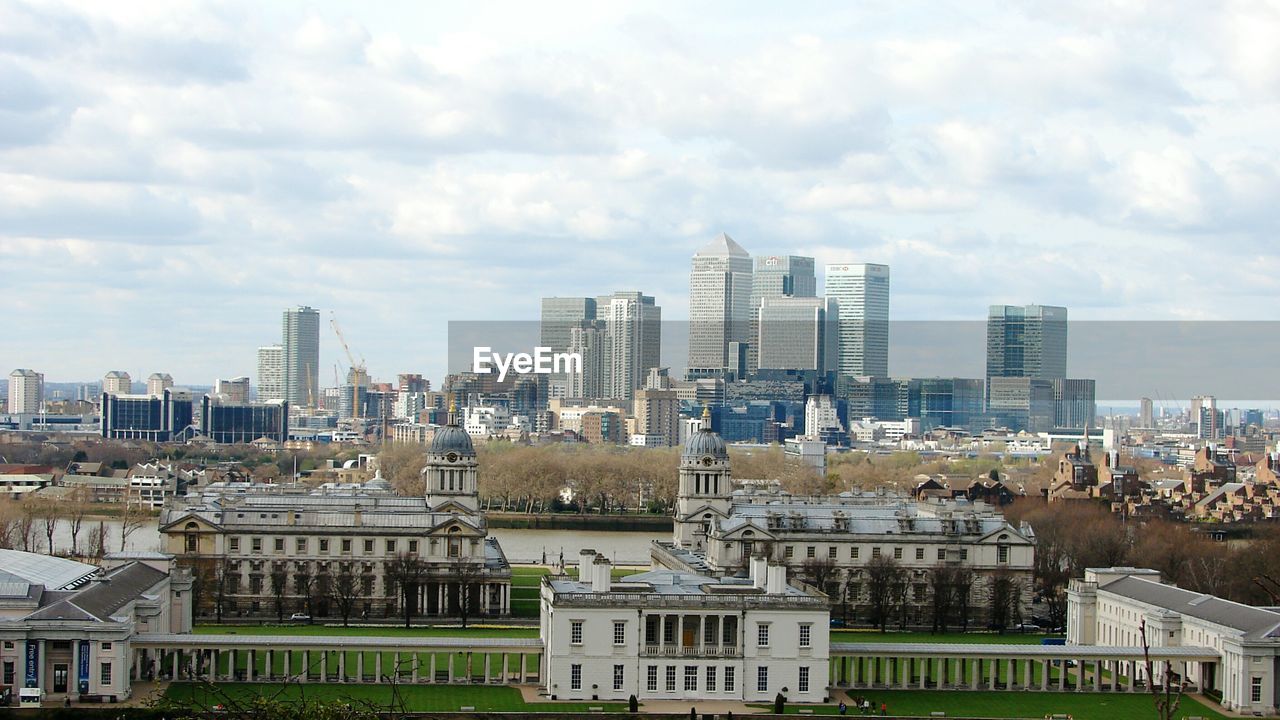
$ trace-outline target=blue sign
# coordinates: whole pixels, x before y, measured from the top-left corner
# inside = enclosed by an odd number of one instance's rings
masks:
[[[28,639],[25,643],[25,686],[29,688],[34,688],[38,687],[39,675],[39,646],[38,641]]]
[[[87,694],[89,690],[90,643],[86,640],[81,640],[79,644],[78,669],[78,684],[80,694]]]

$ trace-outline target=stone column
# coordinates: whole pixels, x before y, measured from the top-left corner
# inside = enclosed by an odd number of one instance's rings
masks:
[[[998,677],[998,667],[999,663],[998,659],[993,658],[989,660],[990,676],[988,679],[988,690],[996,690]]]
[[[255,677],[257,654],[255,649],[247,649],[247,682],[254,682]]]
[[[382,652],[380,650],[375,653],[375,683],[379,683],[383,682]]]
[[[921,658],[918,660],[920,671],[918,687],[923,690],[927,687],[927,681],[930,669],[931,659],[929,658]]]
[[[505,652],[502,655],[502,676],[500,684],[506,685],[509,681],[509,654]]]
[[[455,656],[451,653],[446,656],[447,658],[448,683],[454,683],[454,662]]]
[[[429,674],[429,682],[434,683],[436,682],[436,653],[433,652],[429,654],[428,662]]]
[[[1015,681],[1015,668],[1013,659],[1008,659],[1006,662],[1006,669],[1005,680],[1006,690],[1010,691],[1014,689]]]
[[[969,688],[975,690],[980,687],[980,677],[982,661],[980,660],[969,660],[968,663],[970,667],[970,679]]]
[[[1058,691],[1064,691],[1066,686],[1066,677],[1069,670],[1067,659],[1063,658],[1059,660],[1059,666]]]
[[[357,653],[356,657],[357,663],[357,682],[362,683],[364,682],[364,658],[365,652],[362,650]]]
[[[1047,660],[1041,660],[1042,671],[1041,686],[1041,691],[1048,691],[1050,679],[1051,661]]]
[[[420,655],[416,650],[412,655],[411,662],[411,682],[415,684],[419,683],[419,665]]]
[[[345,665],[346,651],[345,650],[338,652],[338,666],[337,670],[338,674],[338,682],[343,683],[347,680],[345,669]]]
[[[178,650],[171,651],[172,659],[172,667],[171,672],[173,681],[178,681],[179,677],[179,664],[181,652]],[[46,656],[42,654],[41,657],[41,664],[43,664]],[[40,642],[43,646],[43,641]]]

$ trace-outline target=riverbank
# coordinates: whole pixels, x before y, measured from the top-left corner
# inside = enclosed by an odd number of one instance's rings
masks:
[[[487,524],[491,528],[546,530],[599,530],[670,533],[673,528],[673,520],[669,515],[651,515],[617,514],[609,515],[566,513],[532,514],[513,512],[499,512],[491,511],[486,513]]]

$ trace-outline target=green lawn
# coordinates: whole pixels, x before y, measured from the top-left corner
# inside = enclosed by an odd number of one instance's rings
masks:
[[[228,683],[215,686],[193,683],[172,683],[165,692],[165,700],[181,706],[192,706],[204,708],[261,695],[282,700],[346,701],[388,707],[392,698],[392,687],[385,685],[290,684]],[[525,703],[517,689],[503,686],[443,685],[399,685],[399,693],[408,711],[456,711],[465,706],[474,707],[476,711],[513,712],[586,712],[591,706],[603,706],[608,712],[625,710],[625,704],[599,702],[585,703]]]
[[[1131,720],[1156,717],[1150,694],[1003,692],[892,691],[865,691],[852,689],[847,692],[852,697],[863,695],[872,701],[878,717],[881,702],[887,704],[888,714],[928,717],[931,712],[942,711],[949,717],[1023,718],[1040,718],[1058,714],[1067,714],[1078,720]],[[1225,720],[1225,716],[1215,712],[1188,696],[1183,698],[1175,718],[1198,716],[1211,720]],[[836,705],[818,706],[791,706],[786,709],[789,714],[797,713],[800,707],[810,707],[815,714],[837,714]],[[850,708],[849,716],[857,717],[857,711]]]
[[[966,633],[954,632],[937,634],[913,631],[897,632],[891,631],[884,633],[874,630],[852,629],[831,630],[831,641],[850,643],[951,643],[974,644],[1041,644],[1041,640],[1046,637],[1062,637],[1012,632],[1001,634],[990,632],[972,632]]]
[[[401,626],[379,626],[351,627],[300,624],[296,625],[197,625],[193,631],[198,634],[286,635],[331,636],[451,637],[465,637],[486,638],[499,637],[522,638],[537,638],[539,631],[538,627],[483,625],[472,625],[465,629],[458,626],[411,627],[407,629]]]

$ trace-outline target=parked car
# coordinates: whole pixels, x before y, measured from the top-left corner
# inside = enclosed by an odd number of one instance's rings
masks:
[[[829,625],[832,628],[844,628],[846,624],[843,618],[834,618],[830,618]]]
[[[303,622],[311,622],[311,616],[305,613],[293,613],[290,617],[290,621]]]
[[[1045,631],[1040,626],[1029,623],[1020,623],[1011,627],[1010,630],[1026,633],[1039,633]]]

